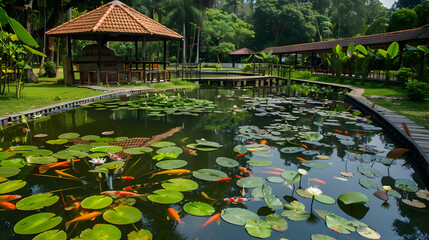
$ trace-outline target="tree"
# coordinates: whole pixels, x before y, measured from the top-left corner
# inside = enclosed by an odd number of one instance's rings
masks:
[[[409,9],[414,8],[414,7],[422,2],[422,0],[397,0],[393,6],[394,9],[398,9],[409,8]]]
[[[416,27],[425,26],[423,25],[429,24],[429,1],[427,0],[425,0],[420,4],[416,6],[413,10],[416,12],[417,16],[417,23]]]
[[[383,49],[378,49],[377,56],[385,61],[385,67],[386,65],[385,72],[385,82],[386,86],[389,82],[390,78],[390,70],[393,60],[397,55],[399,51],[399,45],[397,42],[393,42],[388,48],[387,51]]]
[[[403,9],[399,10],[398,10],[393,13],[391,18],[389,22],[388,30],[389,32],[415,28],[417,24],[417,16],[416,12],[410,9],[406,8]]]
[[[352,37],[363,32],[367,17],[367,7],[364,0],[334,0],[333,5],[334,7],[330,10],[334,12],[331,17],[331,22],[336,23],[336,27],[337,33],[335,34],[338,38],[343,37]]]
[[[381,33],[385,33],[389,24],[389,19],[388,19],[384,17],[380,17],[372,22],[369,26],[365,32],[365,35],[369,35]]]

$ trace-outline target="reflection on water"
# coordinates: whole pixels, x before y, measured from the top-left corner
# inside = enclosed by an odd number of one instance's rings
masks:
[[[217,151],[197,151],[197,157],[183,152],[178,158],[188,162],[185,168],[194,171],[204,168],[220,169],[233,179],[229,182],[212,182],[200,180],[190,175],[183,176],[199,183],[198,189],[184,193],[184,200],[174,204],[159,204],[138,199],[135,206],[143,212],[142,220],[134,224],[137,229],[149,229],[157,239],[253,239],[242,226],[233,225],[221,220],[220,225],[212,224],[200,229],[209,217],[198,217],[187,214],[182,208],[187,202],[198,201],[212,203],[218,213],[226,207],[241,207],[257,213],[262,217],[271,213],[263,200],[234,205],[229,205],[222,200],[227,197],[241,196],[242,188],[236,185],[236,175],[240,176],[240,171],[237,167],[229,168],[216,164],[216,158],[225,157],[237,160],[241,166],[253,172],[253,176],[266,178],[274,175],[273,167],[289,170],[305,169],[309,172],[295,186],[305,188],[316,185],[327,195],[335,199],[345,192],[357,191],[366,195],[371,202],[353,209],[343,204],[326,205],[315,201],[312,208],[329,211],[349,220],[357,219],[367,224],[380,233],[383,239],[427,239],[429,235],[427,208],[420,210],[403,204],[401,200],[391,196],[384,202],[372,195],[377,189],[366,189],[359,184],[359,179],[370,179],[356,170],[358,166],[363,165],[376,169],[381,175],[371,179],[378,186],[389,185],[399,192],[403,198],[418,199],[427,205],[428,201],[417,198],[415,193],[395,188],[395,180],[399,178],[413,179],[421,189],[427,179],[419,176],[412,161],[406,157],[397,160],[388,168],[375,159],[367,160],[362,154],[385,156],[394,146],[394,141],[380,131],[364,130],[349,119],[334,114],[320,115],[316,109],[334,109],[336,101],[324,100],[325,95],[333,95],[333,91],[320,92],[320,89],[307,89],[307,94],[314,96],[314,101],[309,101],[305,104],[298,98],[262,103],[266,97],[287,94],[297,95],[297,89],[285,88],[260,92],[250,89],[235,90],[227,89],[205,89],[185,90],[172,94],[192,98],[201,98],[213,101],[223,113],[200,113],[198,117],[185,115],[149,116],[146,110],[102,110],[96,111],[92,108],[81,108],[29,122],[31,132],[24,134],[21,125],[8,128],[2,134],[0,147],[6,149],[15,145],[35,145],[55,152],[64,149],[64,145],[46,145],[46,139],[55,139],[62,133],[75,132],[81,135],[99,135],[106,131],[115,131],[113,137],[151,137],[183,125],[183,129],[165,140],[184,146],[202,138],[222,144]],[[14,193],[25,197],[33,194],[42,193],[64,189],[63,195],[66,206],[100,192],[96,174],[88,174],[90,166],[82,160],[75,163],[76,172],[71,173],[80,176],[84,183],[40,176],[35,167],[25,166],[17,177],[10,178],[26,180],[29,184]],[[113,188],[118,189],[142,183],[139,193],[149,193],[161,188],[161,182],[177,176],[161,175],[149,178],[152,173],[159,171],[152,159],[156,152],[142,155],[136,155],[126,163],[124,174],[136,177],[132,181],[115,180]],[[338,239],[362,239],[356,232],[348,235],[338,233],[326,227],[325,221],[315,214],[305,221],[288,221],[288,229],[284,232],[273,231],[270,239],[310,239],[311,234],[325,234]],[[30,239],[34,236],[15,235],[12,230],[17,221],[40,211],[0,211],[0,239]],[[318,132],[323,135],[322,147],[310,142],[304,145],[317,154],[287,153],[279,149],[292,146],[288,142],[297,143],[300,148],[299,132]],[[284,205],[296,199],[304,204],[309,212],[311,199],[302,198],[289,188],[280,183],[265,182]],[[275,157],[266,157],[250,152],[238,158],[234,148],[238,145],[257,143],[265,139]],[[69,238],[77,237],[80,232],[99,223],[106,223],[101,216],[92,221],[86,221],[73,226],[67,231]],[[63,223],[56,228],[64,229],[64,222],[73,218],[71,212],[65,211],[58,201],[55,205],[43,208],[40,212],[53,212],[63,217]],[[312,168],[304,166],[302,160],[315,160],[317,155],[329,155],[329,160],[321,160],[330,164],[330,168]],[[185,224],[180,225],[166,219],[169,206],[177,210]],[[271,168],[249,166],[247,160],[272,160]],[[127,233],[135,230],[133,225],[120,226],[124,240]],[[32,136],[41,133],[49,134],[47,138],[36,138]],[[255,107],[250,97],[256,97],[261,104]],[[354,173],[352,178],[341,176],[340,172]],[[288,109],[287,101],[300,108]],[[251,198],[251,189],[246,189],[246,197]],[[336,135],[346,135],[351,138],[341,139]],[[201,195],[205,192],[214,202]],[[103,182],[102,190],[109,190]],[[52,171],[46,174],[56,176]],[[242,130],[245,125],[249,130]],[[284,210],[277,210],[278,215]],[[238,110],[233,110],[235,104]]]

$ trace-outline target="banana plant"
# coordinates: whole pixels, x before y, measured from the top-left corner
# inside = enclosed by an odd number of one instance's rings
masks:
[[[390,69],[394,58],[398,55],[399,49],[399,45],[397,42],[393,42],[388,48],[387,51],[383,49],[378,49],[377,56],[379,58],[384,60],[385,62],[386,69],[385,70],[385,84],[387,85],[390,79]]]
[[[370,67],[372,59],[375,54],[375,50],[372,49],[368,47],[366,49],[365,47],[361,45],[357,45],[356,47],[357,57],[358,57],[356,65],[360,66],[359,74],[361,78],[361,83],[362,85],[367,78],[370,71]]]
[[[7,76],[8,68],[16,69],[20,72],[19,77],[16,82],[16,96],[19,100],[21,91],[23,86],[22,81],[24,70],[30,68],[28,64],[31,60],[33,54],[46,57],[46,55],[34,49],[33,47],[38,48],[39,46],[35,40],[25,29],[21,24],[14,19],[9,17],[4,9],[0,7],[0,53],[3,55],[0,55],[0,73],[3,63],[5,66],[6,78]],[[7,32],[3,31],[3,27],[8,23],[14,33],[13,35],[8,34]],[[2,77],[0,74],[0,80]]]
[[[429,56],[429,48],[423,45],[418,45],[417,47],[411,46],[407,44],[405,47],[406,50],[409,51],[413,52],[417,52],[421,54],[421,60],[419,64],[420,66],[416,69],[418,69],[418,74],[416,75],[420,78],[418,79],[422,79],[424,78],[425,60],[426,56]]]
[[[342,70],[344,65],[350,58],[347,54],[342,51],[342,47],[339,45],[338,45],[332,49],[332,55],[327,60],[329,65],[333,65],[335,70],[336,75],[339,80],[341,79]]]

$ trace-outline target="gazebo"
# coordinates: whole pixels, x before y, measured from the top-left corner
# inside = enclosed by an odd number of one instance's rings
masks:
[[[136,73],[140,75],[140,81],[146,82],[146,76],[150,79],[153,74],[157,74],[157,79],[159,82],[162,75],[165,82],[167,80],[166,59],[166,40],[181,40],[184,38],[179,34],[119,1],[113,1],[69,21],[46,32],[47,36],[58,37],[67,37],[67,43],[68,55],[64,60],[64,79],[66,83],[75,83],[74,73],[80,73],[80,84],[84,78],[88,80],[88,84],[92,84],[93,76],[99,84],[101,76],[105,77],[106,84],[108,83],[109,75],[114,74],[119,84],[123,80],[121,76],[126,76],[127,81],[131,83],[132,74]],[[136,60],[131,62],[124,62],[118,57],[112,56],[113,51],[110,50],[105,46],[108,41],[130,41],[135,42]],[[73,63],[71,56],[71,43],[72,39],[87,40],[95,40],[98,44],[87,50],[88,56]],[[148,41],[163,41],[163,62],[152,62],[146,61],[145,50],[145,43]],[[141,60],[138,59],[138,43],[142,42],[142,53]],[[72,69],[74,65],[77,65],[77,70]],[[163,65],[162,70],[158,65]],[[171,79],[171,72],[168,77]]]
[[[233,65],[234,68],[236,62],[240,63],[242,58],[246,58],[251,55],[255,55],[258,54],[254,51],[245,47],[240,49],[239,49],[229,53],[228,55],[231,56]]]

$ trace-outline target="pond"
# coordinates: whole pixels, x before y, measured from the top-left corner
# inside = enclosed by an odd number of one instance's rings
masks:
[[[429,237],[428,207],[427,176],[421,176],[416,165],[398,145],[378,127],[356,110],[341,102],[341,94],[334,94],[332,90],[309,86],[293,86],[264,92],[247,89],[200,88],[169,93],[152,93],[99,102],[55,115],[44,117],[7,128],[1,133],[0,172],[0,231],[1,239],[31,239],[40,234],[36,239],[66,239],[141,239],[152,234],[154,239],[284,239],[425,239]],[[333,96],[335,100],[325,99],[326,95]]]

